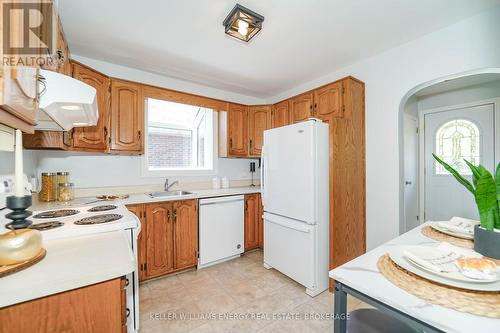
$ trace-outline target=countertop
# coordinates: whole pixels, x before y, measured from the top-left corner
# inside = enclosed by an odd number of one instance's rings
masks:
[[[500,319],[496,319],[460,312],[430,303],[408,293],[389,282],[379,271],[377,267],[377,262],[380,257],[388,252],[389,247],[400,245],[417,245],[434,244],[439,243],[421,234],[421,229],[426,223],[378,247],[355,259],[331,271],[330,277],[348,286],[422,321],[426,322],[446,332],[466,333],[479,331],[484,332],[500,332]]]
[[[114,231],[85,236],[60,239],[49,241],[44,241],[43,246],[47,252],[46,257],[31,267],[0,279],[0,307],[3,307],[81,287],[123,276],[133,271],[135,266],[135,260],[125,231]]]
[[[146,193],[130,194],[129,198],[117,201],[125,205],[139,204],[144,203],[160,202],[193,199],[237,195],[256,193],[260,193],[260,186],[247,186],[245,187],[235,187],[224,189],[213,189],[187,190],[193,194],[188,195],[168,197],[162,197],[152,198]],[[35,211],[53,209],[58,209],[77,206],[86,205],[97,200],[95,197],[81,197],[67,203],[55,202],[42,202],[34,200],[30,210]]]

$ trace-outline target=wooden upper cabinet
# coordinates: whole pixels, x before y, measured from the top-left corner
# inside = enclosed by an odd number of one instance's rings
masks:
[[[260,210],[259,203],[258,194],[246,194],[245,197],[245,207],[244,230],[244,250],[246,251],[257,248],[259,245],[259,234],[258,215]]]
[[[243,105],[235,104],[230,103],[228,109],[227,121],[228,131],[228,156],[243,157],[248,156],[248,136],[247,121],[248,117],[247,112],[247,107]]]
[[[173,224],[172,220],[173,214],[172,203],[154,203],[146,205],[146,230],[147,236],[146,243],[146,263],[147,261],[146,273],[148,277],[153,277],[162,275],[171,271],[174,269],[173,232]]]
[[[271,128],[271,105],[264,105],[262,106],[252,106],[248,108],[248,126],[249,148],[249,156],[254,157],[260,157],[262,149],[263,143],[263,134],[264,130]]]
[[[174,261],[175,269],[180,269],[195,266],[198,261],[198,230],[197,207],[197,200],[184,200],[182,201],[177,201],[173,203],[174,235],[175,258]]]
[[[273,104],[272,113],[272,128],[275,128],[285,126],[289,124],[290,123],[289,114],[289,102],[288,100],[280,102],[274,105]]]
[[[0,77],[0,123],[10,127],[20,129],[26,133],[34,133],[34,128],[36,121],[36,112],[38,108],[38,84],[37,80],[38,76],[38,69],[31,67],[23,67],[21,66],[13,67],[2,65],[0,69],[2,73]]]
[[[73,63],[73,77],[91,86],[96,89],[96,93],[99,115],[99,119],[96,126],[77,128],[74,129],[73,138],[73,147],[76,149],[105,152],[108,147],[109,110],[110,104],[110,79],[106,76],[78,63]]]
[[[313,113],[313,93],[309,92],[292,98],[291,97],[289,106],[290,110],[290,123],[294,123],[306,120],[311,117],[312,117]]]
[[[140,84],[115,79],[111,79],[111,134],[110,147],[111,151],[138,153],[143,153],[144,119],[144,103],[142,95],[142,88]]]
[[[336,82],[320,88],[314,90],[314,115],[319,118],[323,119],[330,116],[335,117],[343,117],[343,102],[342,98],[343,94],[343,82]]]

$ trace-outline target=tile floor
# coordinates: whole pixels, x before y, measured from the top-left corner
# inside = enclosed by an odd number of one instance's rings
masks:
[[[333,295],[327,291],[313,298],[305,294],[305,288],[277,271],[264,269],[262,251],[258,250],[246,254],[240,258],[197,271],[196,270],[143,283],[140,287],[140,333],[179,332],[240,332],[333,332],[333,320],[324,317],[333,313]],[[349,310],[368,306],[351,297],[348,301]]]

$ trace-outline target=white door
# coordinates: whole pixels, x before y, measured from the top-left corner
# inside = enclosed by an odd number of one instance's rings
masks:
[[[494,133],[495,116],[494,103],[425,114],[424,118],[425,132],[425,220],[447,220],[453,216],[478,219],[479,216],[473,195],[461,185],[445,170],[435,161],[431,154],[433,152],[455,168],[470,181],[472,182],[470,171],[463,161],[464,158],[476,164],[482,164],[490,171],[494,172],[495,155],[494,144],[495,140]]]
[[[315,197],[315,155],[314,148],[315,128],[313,120],[269,130],[264,132],[263,166],[264,180],[263,195],[264,211],[310,223],[315,223],[315,211],[314,207]]]
[[[418,214],[418,144],[417,119],[409,115],[405,114],[404,117],[404,202],[405,224],[405,231],[409,231],[419,225]]]

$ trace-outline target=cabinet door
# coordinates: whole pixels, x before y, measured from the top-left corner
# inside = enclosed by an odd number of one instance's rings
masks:
[[[342,82],[337,82],[315,90],[314,93],[314,115],[320,119],[324,119],[331,116],[334,117],[343,117],[342,92]]]
[[[135,205],[127,206],[127,209],[133,213],[139,218],[141,225],[141,231],[138,236],[138,259],[139,277],[139,281],[142,281],[147,278],[146,271],[146,262],[147,242],[146,244],[147,236],[147,224],[145,220],[145,206],[141,204]]]
[[[264,130],[271,128],[271,106],[266,105],[264,106],[255,106],[249,107],[248,112],[248,116],[249,152],[249,156],[256,157],[260,157],[262,149],[263,143],[263,134]]]
[[[142,153],[143,147],[143,129],[144,119],[143,115],[144,109],[144,103],[140,85],[134,83],[112,79],[111,85],[111,150],[120,151],[125,151]]]
[[[197,200],[185,200],[181,201],[173,202],[174,220],[174,226],[175,260],[175,269],[180,269],[195,266],[198,261],[198,230],[197,207]]]
[[[258,213],[257,217],[258,225],[258,247],[262,249],[264,248],[264,234],[263,236],[264,227],[263,222],[264,224],[263,217],[263,207],[262,203],[261,196],[260,194],[257,194],[258,204]]]
[[[257,194],[249,194],[245,196],[245,209],[244,232],[244,247],[245,251],[257,248],[259,244],[259,239],[258,221],[257,221],[259,206]]]
[[[272,115],[272,128],[275,128],[285,126],[289,124],[289,101],[287,100],[274,105],[273,104]]]
[[[146,205],[146,233],[147,237],[146,242],[146,274],[148,278],[162,275],[171,271],[174,269],[173,233],[172,212],[172,203],[153,203]]]
[[[110,79],[106,76],[78,63],[73,63],[73,77],[95,88],[98,106],[99,115],[99,119],[96,126],[77,128],[74,129],[73,138],[73,147],[79,150],[104,152],[107,150],[110,97],[109,95]]]
[[[290,100],[290,111],[291,123],[294,123],[306,120],[312,116],[313,112],[313,93],[306,93],[295,97]]]
[[[228,117],[228,137],[229,145],[228,154],[229,156],[244,157],[248,156],[248,144],[247,121],[247,107],[243,105],[229,104]]]

